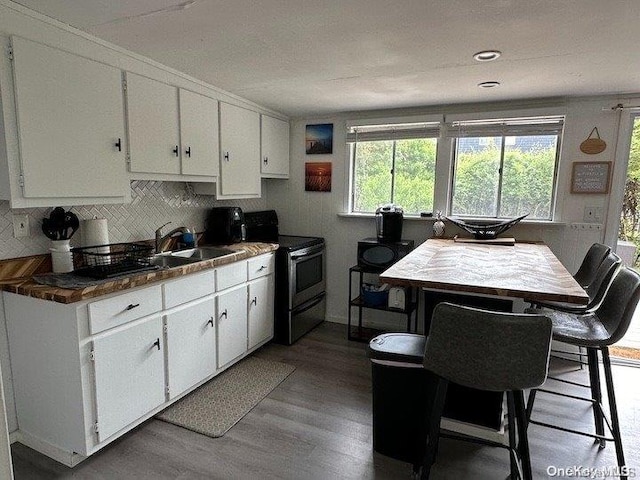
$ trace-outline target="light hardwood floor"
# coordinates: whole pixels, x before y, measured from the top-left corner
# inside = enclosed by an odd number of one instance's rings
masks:
[[[151,420],[130,432],[72,470],[16,442],[12,447],[16,479],[281,479],[407,479],[411,477],[411,466],[373,452],[371,433],[371,374],[364,344],[346,341],[346,326],[324,323],[293,346],[268,345],[257,352],[259,356],[296,365],[296,371],[225,435],[221,438],[213,439],[158,420]],[[529,434],[535,478],[548,478],[547,466],[566,467],[577,465],[592,467],[615,466],[613,443],[600,452],[590,439],[531,425]],[[443,439],[432,479],[503,479],[508,475],[509,465],[506,450],[490,448]],[[614,367],[627,464],[636,469],[636,476],[640,477],[640,368]],[[587,405],[540,393],[536,402],[536,416],[553,422],[562,421],[591,428],[592,415]],[[577,371],[567,375],[577,378],[586,373]]]

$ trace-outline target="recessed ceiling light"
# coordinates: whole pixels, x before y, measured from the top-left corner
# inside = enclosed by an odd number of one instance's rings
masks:
[[[485,81],[487,82],[482,82],[477,85],[478,87],[483,88],[492,88],[497,87],[501,85],[500,82],[496,81]]]
[[[487,50],[485,51],[481,51],[474,54],[473,57],[476,61],[482,62],[486,62],[495,60],[501,56],[501,52],[496,50]]]

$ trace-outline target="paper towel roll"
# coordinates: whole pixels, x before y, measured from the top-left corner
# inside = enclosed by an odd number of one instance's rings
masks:
[[[105,245],[109,243],[107,219],[103,218],[92,218],[94,219],[84,220],[81,223],[81,238],[82,246]],[[102,252],[108,253],[108,248],[105,247],[107,250],[101,249]]]

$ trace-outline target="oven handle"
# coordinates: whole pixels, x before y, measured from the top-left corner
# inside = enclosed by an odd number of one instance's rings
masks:
[[[319,245],[300,250],[290,254],[290,258],[293,260],[305,257],[319,253],[322,253],[325,249],[325,245]]]
[[[291,315],[296,315],[308,310],[312,308],[324,300],[326,294],[324,291],[323,293],[300,305],[291,311]]]

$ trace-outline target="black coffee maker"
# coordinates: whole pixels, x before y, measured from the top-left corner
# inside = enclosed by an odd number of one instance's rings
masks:
[[[205,237],[206,243],[213,244],[228,244],[237,243],[245,240],[246,238],[244,213],[240,207],[215,207],[210,210],[206,220]]]
[[[375,218],[377,238],[379,242],[396,242],[400,241],[402,236],[403,216],[403,209],[399,206],[391,204],[379,207],[378,207],[375,214]]]

